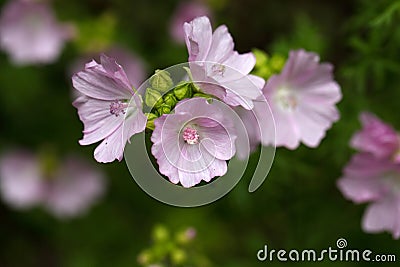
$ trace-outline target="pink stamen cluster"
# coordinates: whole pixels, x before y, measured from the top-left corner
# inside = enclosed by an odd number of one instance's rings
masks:
[[[185,142],[192,145],[193,144],[197,144],[199,139],[199,134],[198,136],[197,130],[190,127],[186,127],[183,132],[183,138]]]
[[[126,110],[127,104],[122,102],[121,100],[116,100],[112,102],[111,101],[110,108],[110,113],[118,117],[121,113],[124,114],[126,113]]]

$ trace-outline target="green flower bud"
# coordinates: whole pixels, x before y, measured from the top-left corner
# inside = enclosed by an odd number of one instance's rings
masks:
[[[157,109],[157,110],[160,116],[164,114],[168,114],[170,113],[172,108],[170,108],[172,107],[164,103],[158,108]]]
[[[178,102],[173,93],[169,93],[164,96],[164,103],[170,106],[170,107],[174,107],[176,104]]]
[[[184,83],[179,84],[175,87],[173,91],[176,98],[176,99],[181,100],[185,98],[187,98],[191,97],[192,93],[192,83],[186,82],[182,82]]]
[[[158,116],[152,113],[146,113],[147,119],[146,128],[151,129],[149,130],[153,130],[155,129],[154,120],[159,117]]]
[[[181,249],[175,249],[171,254],[171,259],[174,264],[179,265],[185,262],[185,261],[187,257],[186,252]]]
[[[155,242],[163,242],[168,240],[169,238],[169,232],[167,228],[165,226],[161,225],[158,225],[154,227],[153,232],[153,238]]]
[[[158,91],[151,88],[147,88],[145,95],[145,104],[149,107],[156,107],[156,108],[162,104],[162,97],[160,93]]]
[[[166,92],[167,91],[173,86],[173,82],[170,76],[170,73],[164,70],[156,70],[154,75],[150,78],[150,83],[151,87],[162,92]]]

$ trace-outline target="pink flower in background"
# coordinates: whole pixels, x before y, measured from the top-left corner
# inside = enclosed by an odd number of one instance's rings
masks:
[[[341,93],[339,85],[333,80],[333,65],[326,63],[319,63],[319,57],[314,53],[307,52],[303,50],[290,51],[289,57],[281,73],[277,75],[273,75],[267,82],[263,90],[264,95],[270,106],[275,119],[276,129],[276,138],[273,132],[274,128],[272,125],[265,127],[265,133],[262,141],[264,145],[269,145],[284,146],[290,149],[296,149],[301,142],[310,147],[317,147],[325,135],[325,133],[339,117],[339,113],[335,105],[341,98]],[[264,110],[259,111],[256,105],[255,112],[264,112]],[[270,123],[274,123],[271,119]]]
[[[38,159],[28,152],[22,151],[16,151],[3,155],[0,160],[0,189],[3,200],[13,207],[21,209],[28,208],[37,205],[43,201],[43,195],[45,188],[39,162]]]
[[[190,69],[194,80],[203,92],[216,96],[231,106],[242,106],[247,109],[252,109],[254,105],[252,102],[262,95],[261,90],[265,82],[262,78],[249,74],[255,65],[256,61],[255,57],[252,53],[240,54],[234,50],[234,43],[232,37],[225,25],[218,27],[213,34],[211,24],[208,18],[203,16],[195,19],[189,23],[184,23],[185,39],[189,54]]]
[[[116,159],[122,161],[124,149],[126,143],[132,135],[144,131],[147,119],[142,110],[142,105],[140,97],[134,93],[132,86],[127,76],[121,66],[116,63],[114,59],[102,55],[100,59],[101,65],[94,61],[87,64],[84,70],[74,75],[72,79],[74,88],[78,90],[84,96],[79,97],[73,104],[78,110],[79,117],[84,124],[83,139],[79,141],[81,145],[89,145],[103,140],[101,144],[95,149],[94,154],[95,159],[99,162],[111,162]]]
[[[337,186],[346,198],[356,203],[371,202],[366,211],[362,220],[362,227],[365,232],[374,233],[385,231],[391,232],[394,238],[398,239],[400,236],[400,165],[394,163],[386,159],[378,158],[372,154],[363,152],[355,155],[350,162],[345,168],[343,177],[338,180]]]
[[[4,6],[0,18],[0,47],[9,54],[13,63],[19,65],[46,63],[54,62],[58,57],[63,47],[65,42],[73,36],[73,30],[72,25],[62,24],[57,21],[50,6],[43,2],[17,0],[13,0]]]
[[[170,27],[170,33],[176,43],[183,43],[185,40],[185,35],[182,26],[185,22],[189,22],[197,17],[204,16],[211,17],[211,11],[207,5],[202,1],[184,1],[180,3],[172,17]]]
[[[28,152],[16,150],[3,155],[0,160],[0,189],[1,195],[4,201],[11,206],[17,209],[25,209],[40,205],[57,217],[62,218],[74,217],[84,213],[103,195],[105,188],[105,183],[103,174],[82,159],[71,156],[60,162],[58,166],[51,170],[46,170],[43,163],[40,158]]]
[[[226,161],[233,157],[235,153],[235,128],[230,118],[216,106],[207,102],[205,98],[193,98],[188,100],[179,102],[175,109],[175,113],[161,116],[154,121],[155,127],[151,139],[153,143],[152,152],[156,159],[161,173],[167,176],[172,183],[176,184],[180,182],[185,187],[191,187],[199,183],[203,180],[209,182],[213,177],[225,175],[227,169],[227,165]]]
[[[356,149],[363,152],[368,152],[373,154],[377,157],[384,158],[393,158],[396,162],[400,163],[400,140],[399,136],[393,128],[393,127],[383,122],[378,118],[374,115],[370,113],[365,112],[361,114],[360,119],[363,127],[362,130],[355,133],[351,141],[351,146]]]

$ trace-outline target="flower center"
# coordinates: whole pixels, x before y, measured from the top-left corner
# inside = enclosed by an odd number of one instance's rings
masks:
[[[190,127],[186,127],[183,132],[183,135],[182,135],[185,142],[191,145],[196,144],[199,142],[199,136],[196,129],[194,129]]]
[[[296,108],[298,104],[298,100],[296,96],[290,90],[286,88],[281,88],[276,92],[275,99],[276,101],[280,107],[284,110],[288,111],[292,111]]]
[[[110,113],[115,116],[118,117],[121,113],[124,114],[126,113],[127,103],[125,103],[120,100],[116,100],[112,102],[111,101],[110,108]]]

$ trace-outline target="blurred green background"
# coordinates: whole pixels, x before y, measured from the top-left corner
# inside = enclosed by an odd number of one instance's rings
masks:
[[[347,142],[359,127],[358,114],[368,109],[400,130],[400,114],[397,109],[400,96],[400,54],[399,1],[339,0],[316,1],[208,0],[208,4],[214,15],[213,26],[227,24],[239,52],[247,52],[254,48],[286,55],[290,49],[302,48],[319,53],[322,60],[335,64],[335,77],[342,89],[343,99],[339,104],[342,119],[333,126],[317,150],[302,146],[296,150],[277,149],[275,161],[268,177],[260,189],[251,194],[247,192],[250,175],[245,176],[236,188],[219,201],[200,208],[176,208],[158,202],[141,190],[131,177],[125,163],[96,164],[107,173],[108,185],[106,196],[84,216],[64,221],[56,219],[39,208],[20,213],[0,202],[0,267],[61,266],[72,267],[95,266],[139,266],[138,254],[154,245],[154,225],[173,233],[192,226],[198,231],[195,239],[183,248],[188,258],[180,266],[235,266],[290,265],[276,261],[272,263],[258,261],[255,253],[266,244],[273,249],[324,249],[330,246],[335,247],[337,238],[347,238],[349,248],[369,249],[376,253],[396,254],[400,258],[398,241],[393,240],[390,234],[365,234],[360,225],[365,205],[355,205],[342,197],[335,184],[352,153]],[[187,61],[187,48],[172,41],[168,28],[179,1],[173,0],[107,0],[56,0],[51,3],[59,19],[76,24],[79,34],[77,39],[68,43],[57,61],[49,65],[18,67],[11,64],[6,54],[0,52],[0,151],[15,147],[24,147],[36,152],[44,147],[52,147],[60,155],[74,152],[94,162],[92,155],[95,145],[84,147],[78,145],[83,127],[71,102],[71,82],[69,69],[72,63],[88,52],[95,52],[115,43],[123,45],[142,58],[146,65],[149,76],[154,70]],[[357,266],[357,262],[327,262],[319,263],[323,266]],[[296,263],[307,267],[311,263]],[[254,166],[250,163],[249,174]],[[0,0],[1,7],[6,1]]]

